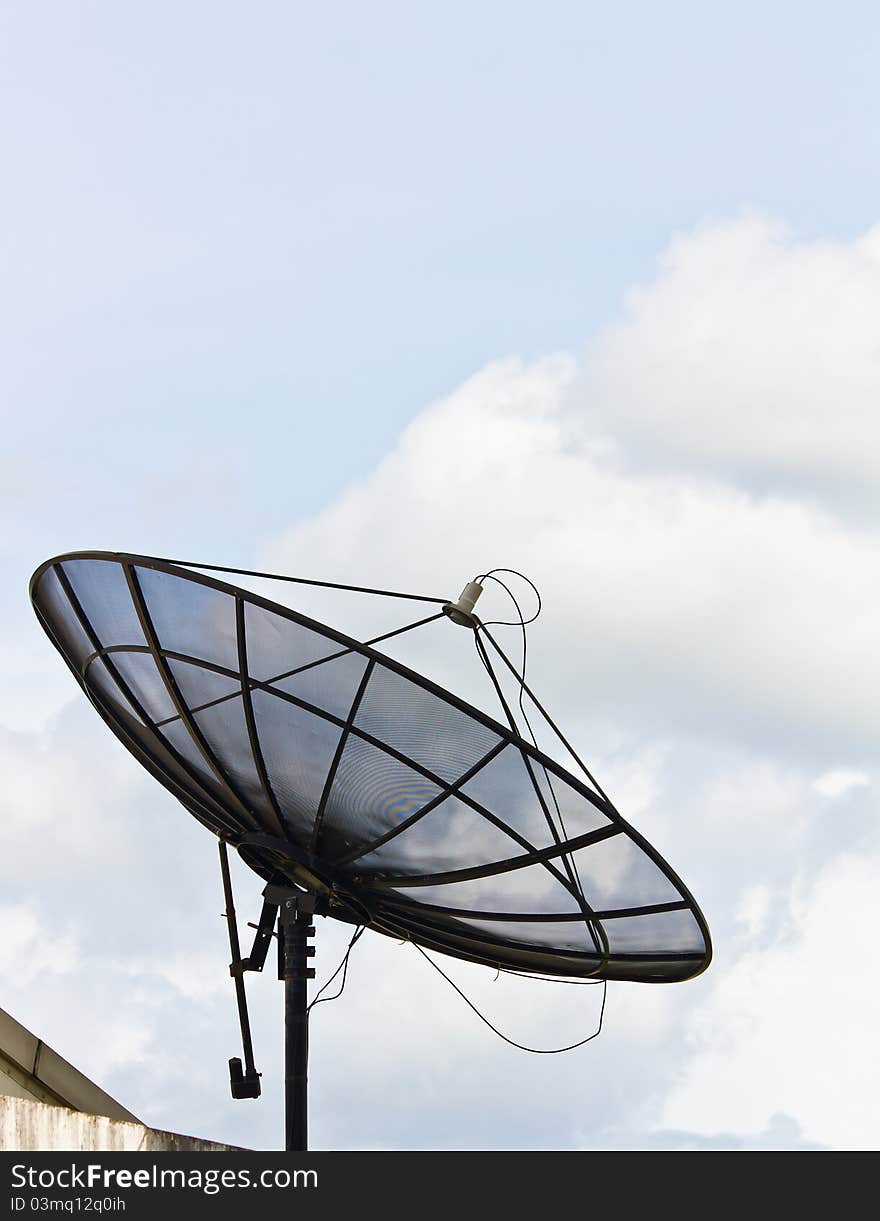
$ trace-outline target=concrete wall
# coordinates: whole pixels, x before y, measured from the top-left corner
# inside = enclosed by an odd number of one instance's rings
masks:
[[[22,1081],[20,1074],[16,1073],[14,1066],[6,1065],[0,1053],[0,1095],[10,1095],[14,1097],[35,1100],[40,1097],[29,1083]],[[6,1067],[9,1071],[4,1071]]]
[[[90,1150],[117,1151],[223,1151],[234,1147],[150,1128],[5,1011],[0,1008],[0,1150],[65,1151]]]
[[[126,1122],[18,1097],[0,1095],[0,1149],[18,1151],[65,1151],[88,1150],[139,1152],[228,1151],[235,1147],[150,1128],[138,1123]]]

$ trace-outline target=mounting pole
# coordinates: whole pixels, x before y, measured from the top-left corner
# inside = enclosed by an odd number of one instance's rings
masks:
[[[308,1034],[307,980],[316,974],[307,964],[316,951],[307,941],[315,932],[312,920],[316,904],[316,896],[305,892],[288,891],[280,903],[279,940],[279,976],[284,982],[285,1058],[285,1151],[306,1151],[308,1147]]]

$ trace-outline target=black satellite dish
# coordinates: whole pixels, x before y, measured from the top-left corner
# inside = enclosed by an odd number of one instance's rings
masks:
[[[262,969],[277,920],[280,976],[285,982],[286,1072],[286,1148],[306,1149],[307,984],[314,914],[326,915],[468,961],[524,974],[662,983],[686,980],[706,969],[712,956],[708,927],[689,891],[660,855],[624,820],[584,767],[586,781],[575,777],[519,735],[481,636],[507,660],[473,608],[481,587],[472,581],[458,601],[427,617],[365,645],[286,607],[173,562],[129,554],[81,551],[46,561],[31,578],[31,597],[37,616],[99,714],[132,753],[198,820],[218,835],[245,1061],[229,1061],[233,1095],[254,1098],[260,1093],[245,1005],[243,971]],[[473,632],[509,721],[507,727],[370,646],[444,614]],[[267,883],[253,949],[246,959],[240,955],[226,850],[229,843]]]

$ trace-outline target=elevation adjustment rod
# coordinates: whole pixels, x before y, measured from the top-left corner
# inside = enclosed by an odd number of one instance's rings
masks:
[[[248,960],[241,957],[226,843],[220,839],[219,848],[221,871],[225,902],[225,914],[230,944],[231,959],[229,970],[234,981],[244,1056],[244,1067],[240,1057],[231,1058],[228,1062],[232,1097],[237,1099],[258,1098],[261,1093],[260,1075],[255,1067],[243,972],[249,969]]]

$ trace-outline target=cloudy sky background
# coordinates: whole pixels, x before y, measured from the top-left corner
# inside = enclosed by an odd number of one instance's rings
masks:
[[[571,1056],[529,1057],[498,1042],[410,947],[365,934],[353,958],[345,998],[313,1015],[311,1125],[314,1148],[877,1148],[879,991],[872,975],[880,908],[876,741],[880,351],[880,216],[876,143],[880,18],[866,5],[743,4],[726,13],[687,3],[606,10],[582,4],[342,5],[159,3],[145,7],[41,2],[6,9],[0,46],[1,147],[2,681],[0,692],[0,1003],[152,1125],[268,1148],[280,1135],[280,988],[269,973],[249,986],[264,1099],[232,1103],[225,1071],[238,1039],[214,843],[106,732],[32,618],[25,585],[39,561],[72,548],[122,549],[454,596],[472,574],[502,563],[527,571],[546,600],[530,638],[530,678],[625,815],[670,859],[700,901],[716,940],[711,970],[684,986],[611,986],[603,1036]],[[512,1037],[544,1047],[568,1043],[594,1027],[600,990],[525,983],[452,963],[450,972]],[[444,622],[396,647],[394,654],[492,708],[467,635]],[[354,633],[400,623],[400,608],[279,588],[272,594]],[[345,932],[320,924],[318,971],[336,966]],[[237,870],[241,923],[257,914],[259,883]],[[487,592],[480,610],[504,612],[503,598]]]

